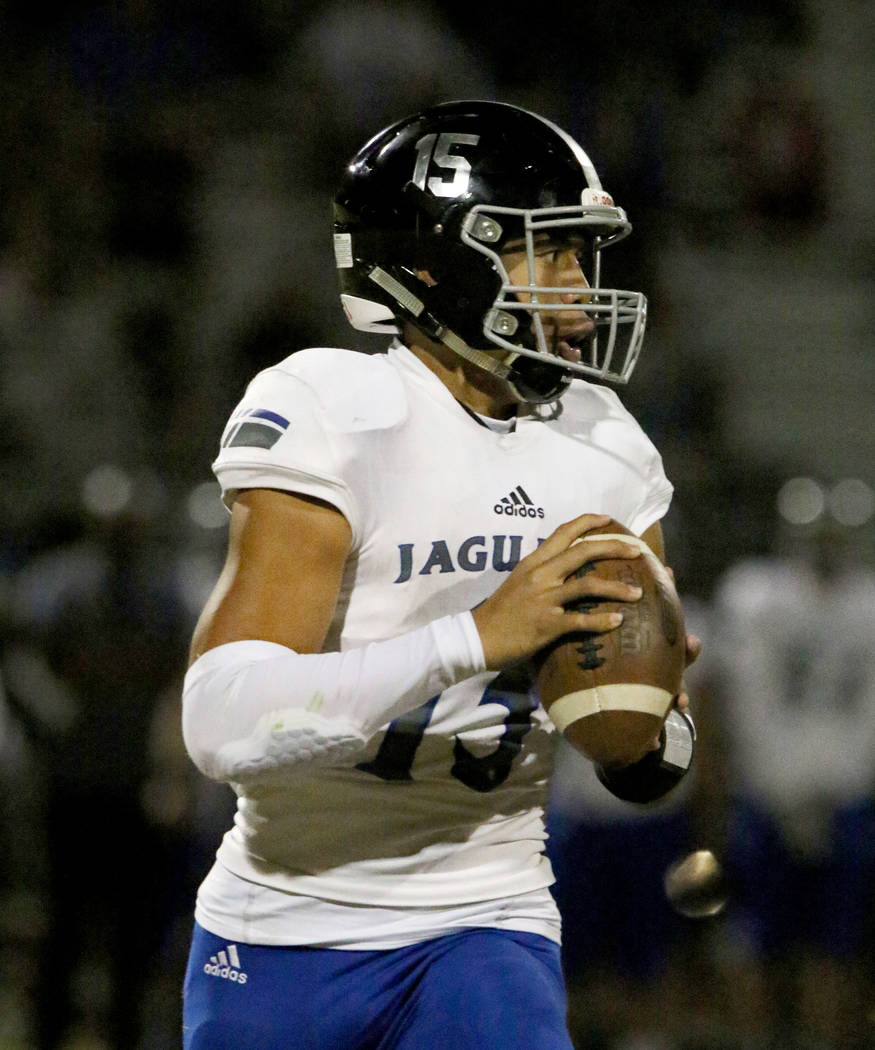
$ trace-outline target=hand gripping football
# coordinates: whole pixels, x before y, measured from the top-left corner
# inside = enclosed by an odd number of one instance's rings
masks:
[[[551,720],[575,748],[601,766],[624,765],[639,760],[654,743],[679,691],[685,664],[685,632],[681,605],[670,575],[645,542],[614,521],[588,533],[580,542],[617,538],[640,547],[642,554],[639,558],[600,560],[583,564],[577,575],[591,572],[642,587],[643,594],[638,602],[615,602],[593,598],[579,599],[571,607],[579,611],[618,611],[624,613],[623,623],[613,631],[598,634],[579,632],[563,636],[539,653],[537,683],[540,699]]]

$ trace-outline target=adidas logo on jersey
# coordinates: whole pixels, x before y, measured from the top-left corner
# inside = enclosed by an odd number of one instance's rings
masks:
[[[542,507],[536,507],[531,499],[520,484],[507,495],[503,497],[494,505],[494,513],[518,517],[544,518],[545,512]]]
[[[234,982],[242,985],[247,983],[248,975],[241,970],[239,956],[236,945],[228,945],[226,949],[218,952],[216,956],[211,956],[209,962],[204,965],[204,973]]]

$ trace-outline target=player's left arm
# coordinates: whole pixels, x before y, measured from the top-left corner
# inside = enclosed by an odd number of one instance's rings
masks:
[[[645,530],[641,537],[657,557],[665,564],[666,560],[664,537],[661,522],[657,520]],[[699,657],[701,650],[701,640],[695,634],[687,634],[685,638],[686,648],[685,665],[690,666]],[[684,688],[675,701],[676,706],[685,711],[689,706],[689,697]],[[666,566],[671,574],[673,579],[672,569]]]

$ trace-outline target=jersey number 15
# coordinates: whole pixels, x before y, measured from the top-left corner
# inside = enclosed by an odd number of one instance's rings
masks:
[[[531,715],[538,703],[528,694],[511,690],[501,674],[485,689],[479,705],[498,703],[507,709],[503,732],[494,751],[487,755],[479,757],[471,753],[459,739],[455,739],[451,775],[473,790],[486,793],[501,785],[509,775],[513,760],[520,751],[522,739],[532,726]],[[356,768],[389,781],[411,781],[413,761],[439,698],[435,696],[424,704],[390,723],[374,759],[358,764]]]

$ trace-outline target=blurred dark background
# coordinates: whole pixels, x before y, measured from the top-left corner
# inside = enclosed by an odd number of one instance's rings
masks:
[[[690,676],[700,731],[698,771],[676,801],[645,813],[614,808],[573,756],[561,755],[552,810],[554,855],[564,904],[573,1034],[580,1049],[613,1050],[875,1047],[872,950],[875,939],[875,665],[873,364],[872,5],[861,0],[623,1],[544,14],[520,3],[158,1],[45,4],[0,3],[0,501],[0,1050],[135,1050],[178,1046],[179,991],[195,889],[230,815],[230,791],[203,783],[186,761],[178,733],[179,689],[190,631],[223,557],[226,521],[209,468],[225,420],[253,372],[306,345],[380,346],[348,328],[337,301],[330,239],[331,195],[344,161],[379,127],[424,105],[457,97],[491,97],[540,111],[580,139],[636,231],[607,257],[607,283],[648,293],[652,315],[642,360],[624,399],[659,446],[678,494],[666,526],[671,563],[707,652]],[[660,879],[667,864],[698,844],[712,848],[727,866],[731,900],[720,916],[695,923],[668,911]]]

